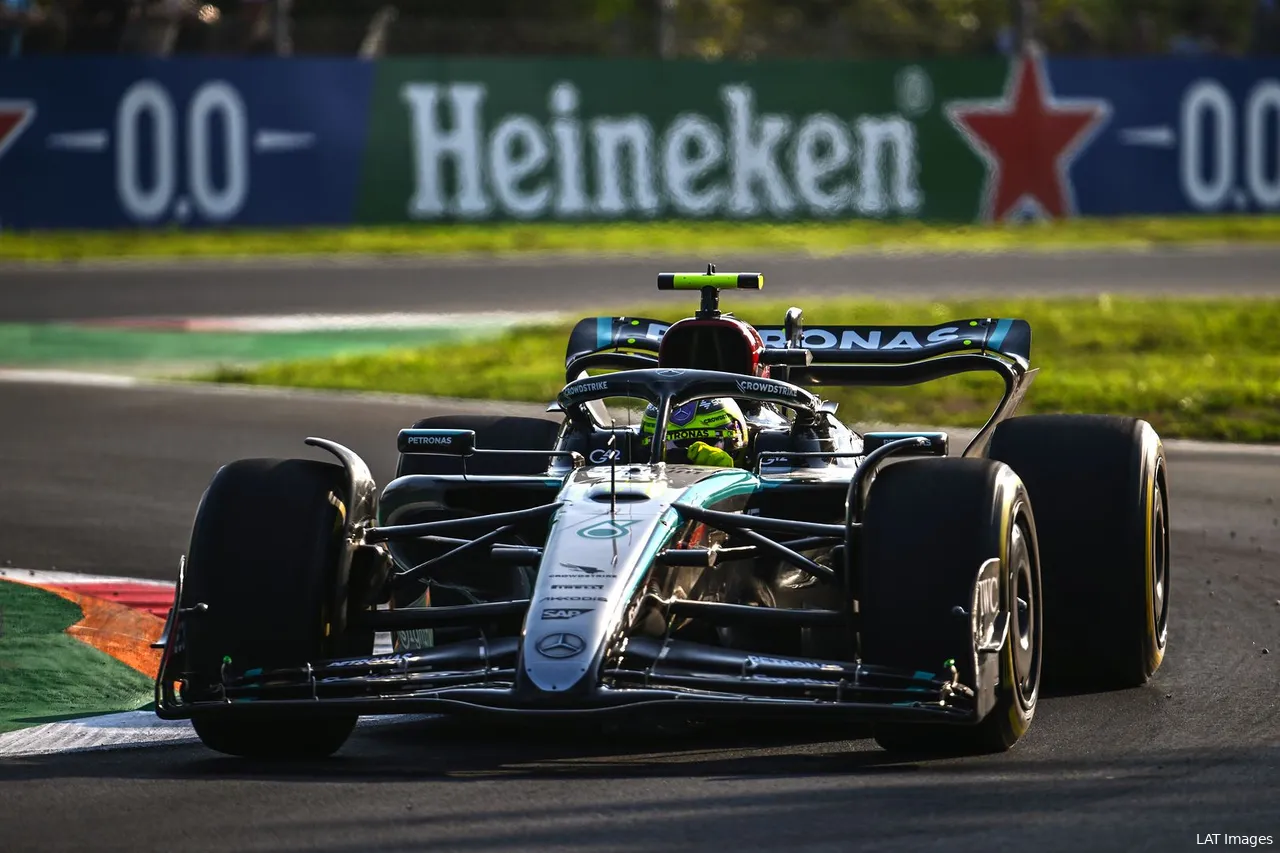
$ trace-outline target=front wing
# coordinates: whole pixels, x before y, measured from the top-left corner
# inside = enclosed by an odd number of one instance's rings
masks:
[[[417,651],[323,662],[299,668],[237,673],[225,666],[221,683],[206,691],[199,701],[184,700],[172,681],[157,683],[157,714],[169,720],[201,714],[287,715],[440,713],[557,716],[613,716],[742,717],[808,714],[864,721],[908,721],[968,724],[979,722],[979,706],[973,689],[959,683],[953,661],[944,662],[941,673],[909,672],[868,665],[762,655],[667,639],[633,638],[605,665],[589,689],[551,696],[526,686],[520,675],[519,638],[465,641]]]

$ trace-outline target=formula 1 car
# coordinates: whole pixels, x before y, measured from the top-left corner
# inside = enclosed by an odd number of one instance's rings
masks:
[[[779,325],[754,327],[719,310],[720,288],[760,289],[763,275],[709,272],[661,274],[659,290],[699,290],[701,309],[673,325],[640,317],[582,319],[569,336],[565,386],[543,417],[435,417],[400,431],[398,476],[381,491],[356,453],[324,438],[305,439],[339,461],[248,459],[222,466],[202,496],[161,647],[155,709],[162,719],[190,718],[206,746],[226,754],[260,757],[317,757],[340,749],[360,715],[429,712],[533,718],[812,718],[856,722],[886,750],[920,754],[986,753],[1009,749],[1029,730],[1044,681],[1097,690],[1141,685],[1160,667],[1167,639],[1169,547],[1167,465],[1160,438],[1145,420],[1089,415],[1011,416],[1031,383],[1029,323],[1015,319],[971,318],[934,326],[806,326],[797,307]],[[992,371],[1004,380],[1004,393],[989,420],[957,456],[945,431],[855,433],[811,387],[910,385],[969,371]],[[681,406],[712,398],[736,399],[750,424],[744,456],[729,468],[669,457],[666,429]],[[631,414],[646,406],[656,426],[646,439]],[[377,633],[391,635],[391,650],[374,654]]]

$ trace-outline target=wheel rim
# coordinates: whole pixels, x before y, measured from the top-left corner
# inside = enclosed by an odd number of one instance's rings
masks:
[[[1035,703],[1039,682],[1041,643],[1040,592],[1038,578],[1023,520],[1020,514],[1012,528],[1009,550],[1011,582],[1013,589],[1010,638],[1014,651],[1014,678],[1020,703],[1025,709]]]
[[[1167,523],[1163,479],[1163,466],[1157,469],[1153,498],[1152,528],[1151,533],[1152,548],[1151,595],[1156,641],[1163,645],[1167,631],[1168,609],[1168,579],[1169,533]]]

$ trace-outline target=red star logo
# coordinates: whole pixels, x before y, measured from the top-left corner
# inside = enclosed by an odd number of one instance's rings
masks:
[[[1033,203],[1039,212],[1055,219],[1075,214],[1076,206],[1068,168],[1110,115],[1110,104],[1103,100],[1063,100],[1053,97],[1042,57],[1038,51],[1029,51],[1012,64],[1003,99],[990,101],[957,101],[947,105],[948,118],[986,163],[987,175],[982,214],[985,220],[1002,220]]]
[[[34,118],[36,113],[35,103],[28,101],[6,101],[0,100],[0,158],[14,144]]]

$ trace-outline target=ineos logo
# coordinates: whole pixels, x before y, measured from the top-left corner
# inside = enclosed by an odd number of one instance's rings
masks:
[[[537,644],[536,648],[539,653],[546,657],[554,659],[565,659],[579,654],[585,649],[586,643],[582,638],[574,634],[566,633],[555,633],[544,636]]]

